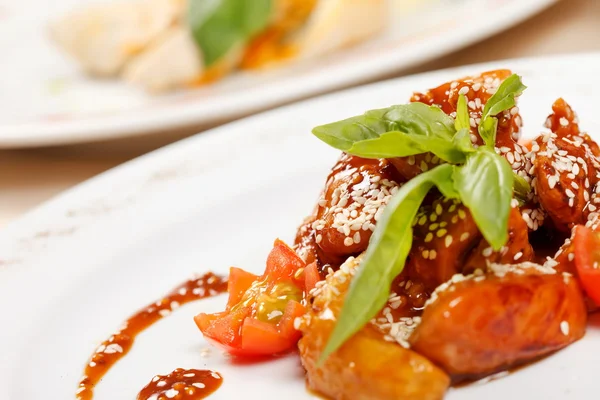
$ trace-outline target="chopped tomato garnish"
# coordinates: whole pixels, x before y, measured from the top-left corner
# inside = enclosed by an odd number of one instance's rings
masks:
[[[594,231],[582,225],[576,227],[575,235],[573,240],[574,244],[575,262],[579,279],[584,290],[589,297],[598,305],[600,305],[600,233]]]
[[[313,262],[304,269],[305,283],[306,291],[309,292],[316,287],[316,285],[321,279],[318,269],[317,263]]]
[[[206,338],[220,346],[233,355],[242,356],[257,356],[278,354],[293,348],[299,339],[301,334],[294,328],[294,320],[305,313],[305,308],[300,304],[304,297],[306,283],[302,273],[306,265],[292,249],[280,240],[276,240],[267,260],[265,272],[261,277],[232,266],[228,285],[229,299],[225,311],[213,314],[199,313],[195,318],[195,322]]]

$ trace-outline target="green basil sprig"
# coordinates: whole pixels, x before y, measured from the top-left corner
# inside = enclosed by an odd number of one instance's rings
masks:
[[[431,152],[446,162],[455,163],[464,162],[464,156],[461,151],[450,144],[455,133],[454,120],[437,107],[426,105],[422,103],[411,103],[404,105],[398,105],[387,108],[367,111],[364,115],[317,127],[313,129],[313,134],[326,143],[333,147],[348,153],[368,158],[381,158],[402,157]]]
[[[514,74],[504,80],[495,93],[486,103],[483,110],[480,124],[478,130],[481,137],[488,146],[494,147],[495,143],[498,120],[494,117],[502,112],[510,109],[516,105],[516,99],[526,88],[518,75]]]
[[[195,40],[202,51],[205,66],[209,67],[224,57],[232,49],[244,44],[258,33],[266,28],[272,14],[273,0],[189,0],[187,19]]]
[[[487,147],[483,146],[468,156],[465,164],[459,167],[455,167],[453,176],[454,186],[458,192],[460,200],[470,211],[473,218],[481,233],[491,246],[496,250],[500,249],[506,242],[508,238],[508,222],[514,183],[514,175],[512,169],[506,160]]]
[[[470,122],[466,99],[461,94],[457,106],[457,114],[455,119],[443,113],[439,108],[417,103],[370,111],[360,116],[317,127],[312,131],[317,137],[334,147],[354,155],[367,158],[381,158],[402,157],[431,152],[447,162],[417,176],[404,184],[390,200],[377,224],[364,257],[351,284],[337,323],[320,358],[321,363],[350,337],[364,326],[384,305],[389,295],[391,283],[396,276],[401,273],[412,245],[413,233],[412,223],[427,193],[435,185],[445,197],[459,199],[470,211],[481,233],[495,250],[499,250],[508,240],[508,221],[514,189],[531,190],[521,177],[516,178],[507,160],[493,151],[497,124],[495,115],[514,106],[516,98],[525,88],[516,74],[503,82],[484,109],[482,121],[488,121],[486,146],[474,147],[470,139]]]

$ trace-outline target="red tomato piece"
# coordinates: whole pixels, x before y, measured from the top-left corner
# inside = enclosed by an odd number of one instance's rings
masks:
[[[305,279],[300,272],[305,268],[305,264],[292,249],[280,240],[276,240],[267,260],[265,273],[260,277],[234,267],[231,268],[228,286],[229,298],[225,311],[213,314],[198,314],[195,318],[196,324],[207,339],[234,355],[241,356],[261,356],[282,353],[294,347],[301,335],[294,327],[294,320],[305,313],[305,309],[300,302],[304,299]]]
[[[577,273],[582,286],[587,295],[598,305],[600,305],[600,233],[594,231],[582,225],[577,225],[574,238],[573,238],[575,257],[575,264],[577,269]]]
[[[252,284],[255,281],[259,278],[258,276],[243,270],[235,267],[231,267],[229,276],[228,285],[228,291],[229,297],[227,307],[231,307],[233,306],[241,301],[245,293]]]
[[[313,262],[304,269],[305,283],[305,289],[307,293],[311,291],[321,279],[318,269],[317,263]]]

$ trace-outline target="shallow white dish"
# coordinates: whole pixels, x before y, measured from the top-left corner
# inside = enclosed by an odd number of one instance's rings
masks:
[[[307,101],[236,122],[164,148],[89,181],[38,208],[0,232],[0,308],[3,317],[0,332],[0,399],[7,400],[72,399],[87,359],[97,345],[119,327],[126,318],[196,272],[213,271],[224,274],[232,264],[257,272],[261,271],[275,236],[291,241],[297,225],[310,210],[338,153],[311,136],[311,127],[375,108],[406,101],[412,90],[425,89],[452,78],[498,67],[509,67],[521,74],[529,87],[520,104],[529,135],[539,132],[554,99],[562,95],[579,113],[582,127],[599,139],[595,89],[599,84],[600,54],[504,62],[472,66],[379,83]],[[130,400],[156,374],[167,374],[177,367],[215,369],[224,375],[224,382],[213,398],[278,399],[309,399],[297,356],[257,365],[232,365],[215,349],[207,359],[199,354],[207,345],[191,319],[198,311],[212,311],[224,306],[225,296],[186,305],[139,336],[130,353],[109,372],[96,391],[96,400]],[[600,322],[597,317],[583,340],[538,363],[491,383],[450,390],[447,400],[496,400],[528,398],[588,400],[597,399],[597,362],[600,351]]]
[[[160,96],[149,96],[121,82],[90,79],[79,71],[75,62],[64,55],[49,40],[46,28],[48,21],[86,3],[112,0],[58,0],[42,2],[38,0],[0,0],[0,52],[2,56],[0,80],[0,148],[9,148],[85,142],[208,124],[227,120],[293,100],[364,81],[426,61],[478,41],[524,20],[558,0],[390,0],[400,5],[390,16],[393,24],[387,32],[371,42],[309,62],[256,73],[239,73],[211,86]]]

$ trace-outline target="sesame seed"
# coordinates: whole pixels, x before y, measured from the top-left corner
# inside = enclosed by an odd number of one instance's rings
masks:
[[[513,259],[516,261],[517,260],[521,258],[523,254],[522,252],[517,252],[519,253],[516,253]]]
[[[434,260],[436,258],[437,254],[436,250],[431,250],[429,255],[429,259],[432,260]]]
[[[494,250],[490,247],[486,247],[482,252],[482,255],[485,257],[490,257],[492,255],[493,251]]]
[[[447,231],[448,230],[441,228],[443,229],[439,229],[436,233],[436,235],[439,239],[440,238],[445,235],[446,235]]]
[[[570,327],[568,322],[566,321],[562,321],[560,324],[560,328],[563,335],[568,336],[569,334]]]
[[[461,88],[458,93],[460,94],[458,95],[465,95],[469,92],[469,88],[466,86],[465,86]]]
[[[514,156],[512,152],[508,152],[507,154],[506,152],[506,157],[510,164],[514,164],[515,161]]]
[[[441,215],[443,211],[443,209],[441,205],[441,204],[438,203],[436,206],[435,211],[437,215]]]
[[[428,171],[428,167],[426,163],[422,160],[420,164],[420,168],[422,172],[424,172]]]
[[[564,126],[565,127],[569,125],[569,121],[566,118],[562,117],[561,117],[559,121],[561,126]]]
[[[450,247],[451,243],[452,245],[453,237],[449,235],[448,235],[445,238],[445,246],[446,248]]]
[[[574,198],[575,196],[575,194],[570,189],[566,189],[565,192],[566,195],[570,198]]]
[[[348,247],[353,245],[354,243],[353,239],[350,237],[346,237],[344,240],[344,245]]]
[[[359,244],[361,240],[361,237],[359,232],[356,232],[353,237],[353,239],[354,243]]]
[[[465,233],[461,234],[460,238],[460,242],[463,242],[469,238],[470,234],[467,232],[463,232]]]
[[[428,259],[429,257],[429,250],[423,250],[422,252],[422,256],[424,259]]]
[[[432,241],[433,239],[433,234],[434,233],[430,232],[428,233],[427,234],[425,238],[424,241],[425,242],[427,243]]]

